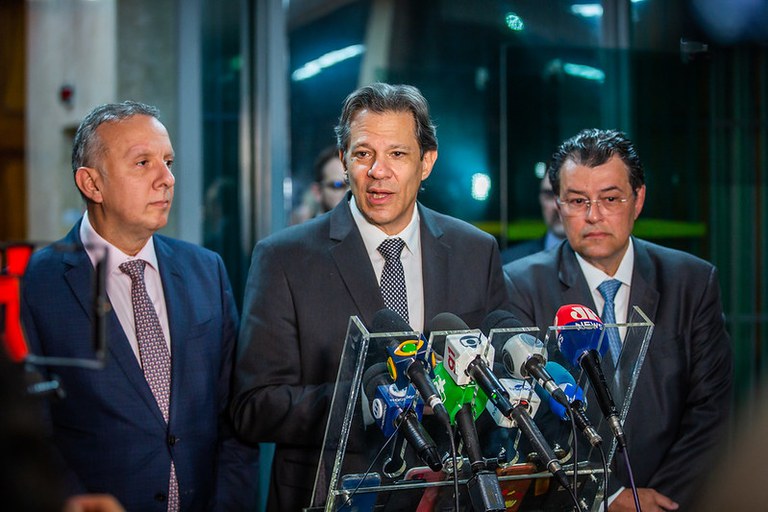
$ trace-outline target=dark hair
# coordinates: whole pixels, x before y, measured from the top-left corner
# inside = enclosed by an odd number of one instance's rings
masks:
[[[552,156],[548,168],[548,176],[555,196],[560,194],[560,170],[566,161],[570,160],[579,165],[583,165],[592,168],[602,165],[615,155],[623,161],[629,173],[629,181],[634,194],[644,183],[644,174],[641,162],[633,144],[623,132],[612,130],[592,129],[584,129],[576,135],[563,142]]]
[[[76,174],[78,168],[91,166],[95,158],[103,153],[104,149],[96,129],[103,123],[120,121],[138,115],[144,115],[153,117],[159,120],[159,110],[155,107],[132,101],[125,101],[120,103],[103,104],[93,109],[81,122],[74,137],[72,155],[72,165],[73,175]]]
[[[392,85],[384,83],[374,83],[360,88],[353,92],[345,99],[338,124],[335,128],[338,149],[345,154],[348,148],[350,136],[350,124],[354,116],[363,109],[378,113],[395,112],[410,112],[414,116],[416,136],[420,149],[420,157],[423,158],[425,152],[437,149],[438,145],[435,126],[430,118],[428,102],[416,87],[408,85]]]
[[[322,149],[315,159],[313,166],[314,179],[316,183],[321,183],[325,180],[324,171],[324,167],[326,163],[334,159],[338,159],[338,148],[333,144]]]

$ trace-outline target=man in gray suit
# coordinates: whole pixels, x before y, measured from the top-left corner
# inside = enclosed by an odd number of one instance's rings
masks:
[[[453,312],[470,325],[478,325],[490,312],[506,305],[507,300],[497,244],[493,238],[466,223],[423,207],[416,200],[422,182],[430,175],[437,158],[437,139],[426,101],[415,87],[377,83],[359,89],[346,98],[336,132],[339,152],[351,190],[340,204],[330,212],[272,235],[255,245],[247,284],[237,358],[232,409],[236,428],[246,442],[276,442],[268,510],[294,511],[308,506],[349,318],[356,314],[369,327],[376,312],[386,307],[379,285],[386,263],[378,248],[385,240],[399,238],[405,243],[399,259],[404,271],[408,322],[413,329],[420,330],[439,312]]]
[[[618,290],[614,299],[615,323],[626,323],[629,308],[637,304],[656,324],[624,427],[642,511],[688,510],[717,443],[723,441],[731,402],[732,360],[730,341],[725,329],[716,269],[711,264],[688,254],[655,245],[631,236],[633,225],[642,210],[646,194],[642,166],[632,143],[621,132],[589,129],[564,142],[553,155],[548,170],[568,239],[559,246],[503,266],[513,311],[523,323],[548,328],[560,306],[573,303],[585,305],[606,316],[604,299],[598,288],[605,280],[618,280]],[[610,512],[636,510],[623,464],[613,469]],[[558,348],[550,346],[550,355]]]

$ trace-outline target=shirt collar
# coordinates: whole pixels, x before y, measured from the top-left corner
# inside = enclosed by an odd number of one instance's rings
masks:
[[[94,266],[102,259],[105,249],[108,257],[107,262],[107,273],[122,273],[119,268],[119,265],[127,261],[137,259],[141,259],[145,261],[156,270],[158,270],[158,265],[156,253],[154,247],[154,237],[150,237],[148,241],[142,249],[134,256],[127,255],[96,232],[89,220],[87,210],[83,216],[80,231],[80,237],[82,241],[89,258]]]
[[[367,221],[357,206],[354,195],[352,195],[349,204],[351,213],[363,239],[367,251],[372,257],[383,258],[377,248],[385,239],[399,237],[405,242],[405,249],[413,254],[417,253],[420,242],[419,231],[419,218],[418,205],[414,205],[412,217],[409,223],[400,233],[393,235],[388,235],[376,226]]]
[[[588,284],[590,290],[596,290],[599,285],[604,281],[608,279],[617,279],[624,285],[631,286],[632,273],[634,264],[634,252],[632,239],[630,236],[628,247],[614,276],[609,276],[604,272],[588,262],[576,252],[576,257],[583,274]]]

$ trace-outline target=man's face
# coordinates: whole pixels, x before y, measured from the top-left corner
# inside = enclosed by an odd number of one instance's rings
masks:
[[[560,217],[560,213],[557,204],[551,185],[547,176],[545,175],[541,182],[540,187],[539,198],[542,215],[548,230],[560,238],[565,238],[565,231]]]
[[[344,179],[344,166],[339,158],[334,157],[330,159],[322,167],[323,179],[319,184],[318,199],[323,213],[332,209],[343,199],[348,187]]]
[[[351,187],[358,207],[367,220],[389,235],[398,233],[404,229],[411,219],[421,182],[429,176],[437,156],[437,150],[426,151],[422,160],[415,132],[415,120],[410,112],[395,112],[377,113],[362,110],[354,116],[350,125],[350,143],[345,157]]]
[[[604,164],[593,168],[575,164],[571,159],[565,161],[560,172],[560,198],[564,200],[575,198],[583,198],[591,201],[614,197],[627,199],[615,213],[606,214],[602,205],[592,204],[588,211],[577,215],[567,215],[561,206],[562,219],[567,237],[573,249],[593,265],[610,275],[614,275],[623,256],[626,251],[633,226],[643,207],[645,195],[645,185],[638,189],[637,195],[633,194],[629,181],[629,171],[618,156],[614,156]]]
[[[94,168],[88,168],[96,189],[90,193],[90,199],[96,203],[93,209],[93,224],[101,236],[123,250],[137,241],[148,239],[154,232],[166,225],[173,198],[175,178],[171,171],[174,155],[169,136],[164,126],[152,116],[137,115],[121,121],[104,123],[96,129],[104,153],[95,157]]]

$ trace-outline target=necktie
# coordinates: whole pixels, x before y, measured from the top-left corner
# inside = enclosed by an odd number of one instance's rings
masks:
[[[146,380],[166,422],[169,418],[170,385],[171,377],[171,358],[158,317],[157,313],[147,292],[144,277],[144,273],[146,262],[142,260],[133,260],[122,263],[119,267],[121,271],[129,276],[132,282],[131,291],[131,296],[134,313],[135,326],[141,364]],[[179,508],[178,484],[173,460],[171,460],[171,470],[169,483],[168,504],[168,511],[176,512]]]
[[[382,273],[380,284],[381,293],[386,307],[395,311],[404,319],[406,323],[409,321],[407,296],[404,271],[400,256],[405,244],[403,240],[399,238],[391,238],[385,240],[379,245],[378,250],[385,259],[385,263]]]
[[[605,300],[605,304],[602,315],[603,322],[607,324],[616,324],[614,299],[617,292],[621,285],[621,281],[615,279],[611,279],[603,282],[598,286],[598,290]],[[617,328],[606,328],[606,336],[608,337],[609,347],[614,362],[618,365],[618,360],[622,346],[619,333]]]

